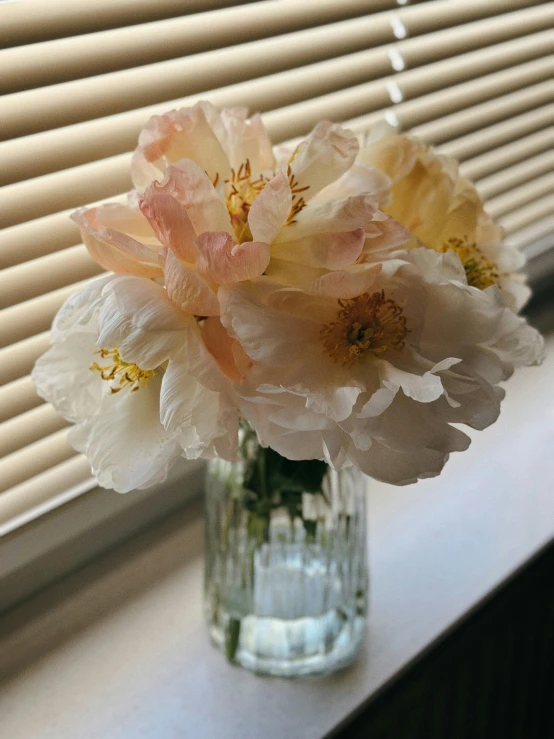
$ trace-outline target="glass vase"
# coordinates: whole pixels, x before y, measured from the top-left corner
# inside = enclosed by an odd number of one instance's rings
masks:
[[[367,606],[366,479],[354,466],[336,472],[318,460],[299,462],[287,460],[272,450],[260,447],[254,432],[246,425],[241,432],[241,460],[234,464],[217,458],[210,461],[207,473],[206,503],[207,507],[206,531],[205,609],[211,640],[234,662],[258,673],[285,676],[329,673],[351,662],[362,643]]]

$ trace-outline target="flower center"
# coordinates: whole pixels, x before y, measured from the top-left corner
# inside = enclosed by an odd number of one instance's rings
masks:
[[[225,180],[226,190],[226,203],[231,219],[232,225],[239,243],[243,243],[252,240],[252,234],[248,222],[248,215],[253,202],[268,182],[267,178],[263,175],[259,175],[257,179],[252,179],[251,166],[248,158],[245,163],[241,164],[238,171],[231,169],[231,179]]]
[[[451,238],[438,250],[444,253],[451,250],[458,254],[464,268],[469,285],[480,289],[484,289],[498,283],[499,276],[496,264],[487,258],[479,248],[474,244],[469,244],[466,240],[462,240],[457,238]]]
[[[126,386],[130,386],[132,392],[139,390],[141,384],[147,385],[149,379],[157,373],[157,370],[143,370],[135,364],[125,362],[121,357],[117,348],[111,349],[100,349],[96,354],[100,355],[102,360],[108,360],[102,365],[97,362],[93,362],[90,366],[90,370],[99,372],[102,380],[107,381],[110,385],[112,395],[118,392]]]
[[[256,179],[252,178],[251,166],[248,159],[242,163],[237,171],[231,169],[231,178],[224,181],[226,194],[226,206],[231,217],[231,221],[238,243],[242,243],[253,240],[248,221],[249,212],[253,203],[270,179],[265,174],[260,174]],[[289,165],[287,171],[287,175],[292,195],[292,205],[286,224],[294,223],[297,215],[306,205],[305,198],[299,194],[307,190],[310,186],[300,187],[294,176]],[[220,176],[215,176],[214,187],[217,183]]]
[[[362,356],[368,353],[379,355],[388,350],[399,350],[403,348],[409,330],[406,326],[406,319],[401,308],[394,300],[386,298],[383,290],[372,294],[367,293],[352,299],[338,301],[340,309],[336,320],[324,326],[319,333],[325,349],[333,361],[347,367],[351,366]]]

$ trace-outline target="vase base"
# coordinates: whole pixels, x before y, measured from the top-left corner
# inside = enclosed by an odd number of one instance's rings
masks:
[[[342,609],[334,609],[320,616],[295,619],[279,619],[249,615],[239,619],[223,614],[224,627],[210,625],[210,634],[212,642],[225,653],[232,662],[261,675],[288,677],[329,674],[346,666],[354,660],[362,644],[366,621],[364,616],[346,614]]]

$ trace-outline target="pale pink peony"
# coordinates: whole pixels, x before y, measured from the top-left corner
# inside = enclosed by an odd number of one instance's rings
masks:
[[[390,246],[410,237],[399,225],[391,235],[391,218],[386,225],[377,205],[388,198],[389,179],[372,168],[355,162],[360,147],[355,136],[338,124],[322,123],[283,161],[277,161],[258,115],[248,120],[244,109],[227,109],[220,112],[208,103],[199,104],[152,119],[142,133],[133,160],[133,175],[137,189],[127,206],[112,204],[78,211],[74,217],[82,229],[83,239],[93,257],[107,269],[150,277],[162,276],[157,253],[167,246],[182,264],[194,269],[212,286],[243,281],[280,269],[283,263],[335,269],[347,266],[359,259],[369,237]]]

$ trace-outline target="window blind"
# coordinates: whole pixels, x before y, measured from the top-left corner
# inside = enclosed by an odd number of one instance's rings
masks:
[[[410,3],[406,0],[271,0],[244,3],[191,0],[64,2],[60,0],[22,0],[0,4],[0,163],[0,532],[5,532],[93,486],[86,460],[68,447],[66,422],[36,395],[29,374],[36,358],[47,348],[50,323],[66,297],[102,272],[89,256],[69,215],[74,208],[101,200],[120,199],[130,187],[129,162],[139,132],[150,116],[206,98],[218,106],[241,104],[261,113],[275,143],[302,137],[320,119],[344,121],[363,138],[373,124],[384,118],[401,130],[410,130],[462,161],[462,173],[475,180],[491,212],[504,225],[513,240],[530,253],[551,229],[554,218],[554,158],[553,5],[531,0],[426,0]]]

